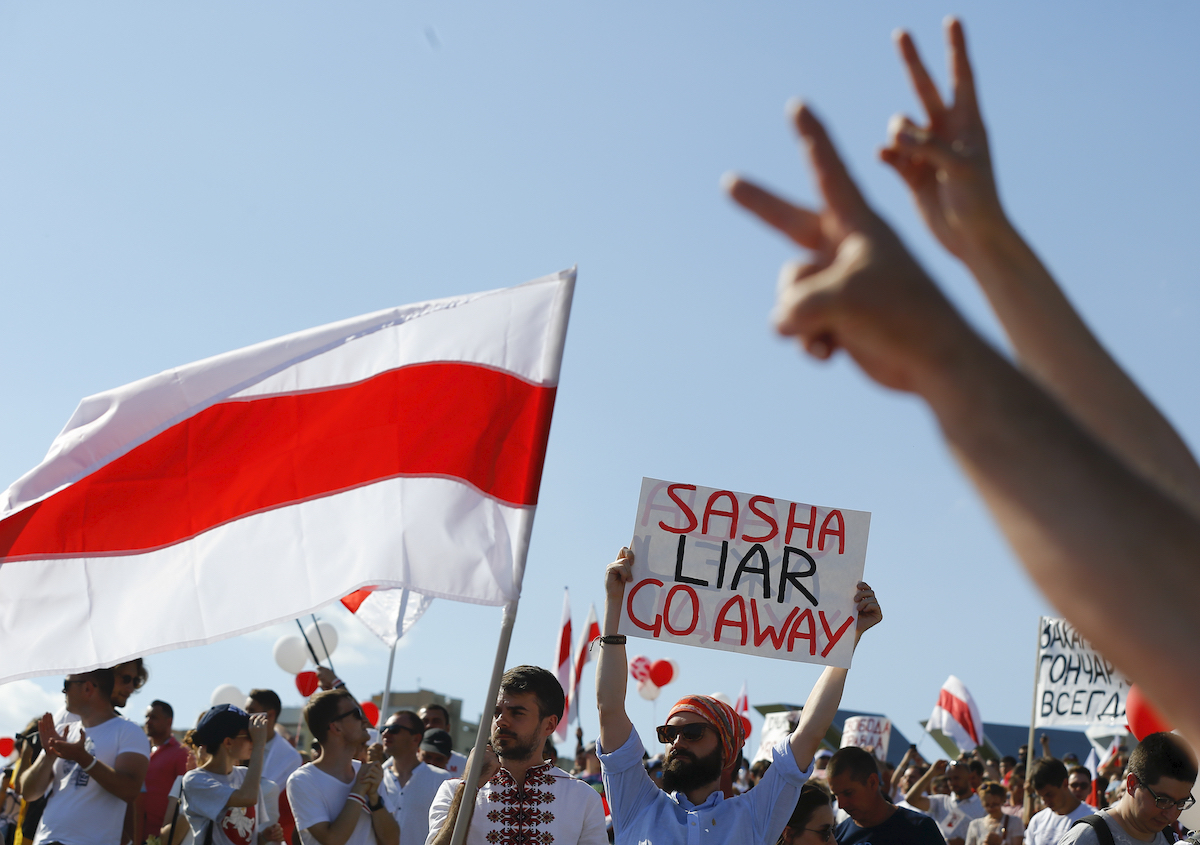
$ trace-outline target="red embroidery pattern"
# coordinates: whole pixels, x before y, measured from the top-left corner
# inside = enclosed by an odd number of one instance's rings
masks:
[[[541,828],[548,826],[554,821],[554,814],[545,806],[555,801],[556,796],[547,789],[539,788],[552,786],[555,779],[549,774],[550,764],[528,770],[523,788],[519,789],[510,774],[502,769],[488,782],[492,790],[487,793],[487,800],[501,805],[488,811],[487,818],[496,828],[488,831],[485,838],[490,845],[552,845],[555,836],[549,831]]]

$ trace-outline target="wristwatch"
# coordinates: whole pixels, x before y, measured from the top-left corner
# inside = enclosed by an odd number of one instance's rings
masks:
[[[368,809],[372,812],[382,809],[384,806],[382,801],[382,797],[377,795],[376,802],[373,804],[368,804]]]

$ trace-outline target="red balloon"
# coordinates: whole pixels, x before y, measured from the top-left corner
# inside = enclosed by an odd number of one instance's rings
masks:
[[[668,660],[660,659],[652,663],[650,670],[650,679],[657,687],[662,687],[671,682],[674,677],[674,670]]]
[[[319,686],[319,680],[316,671],[305,671],[297,674],[295,678],[295,683],[298,690],[305,697],[311,696],[315,692]]]
[[[379,709],[372,701],[359,702],[367,721],[374,727],[377,726],[379,719]]]
[[[0,757],[8,757],[14,752],[14,739],[10,737],[2,737],[0,740]]]
[[[750,720],[745,716],[740,716],[743,725],[744,731],[744,735],[747,739],[751,735],[752,727]]]
[[[1172,728],[1143,695],[1137,685],[1131,685],[1126,702],[1126,715],[1128,728],[1140,742],[1145,737],[1150,734],[1160,732],[1170,732]]]

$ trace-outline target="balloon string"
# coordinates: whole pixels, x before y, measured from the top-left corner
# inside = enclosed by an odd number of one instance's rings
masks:
[[[324,653],[329,664],[329,668],[336,676],[336,671],[334,668],[329,650],[325,643],[324,639],[315,614],[312,614],[313,623],[316,631],[321,642]]]

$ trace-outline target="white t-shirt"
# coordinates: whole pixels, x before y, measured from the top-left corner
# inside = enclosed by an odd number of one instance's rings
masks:
[[[444,770],[429,766],[422,762],[415,767],[406,785],[401,786],[391,764],[385,768],[380,793],[384,805],[397,821],[400,829],[400,845],[423,845],[428,835],[429,809],[440,786],[450,775]]]
[[[1090,815],[1096,811],[1091,806],[1081,802],[1074,810],[1065,815],[1056,814],[1048,807],[1036,813],[1031,819],[1025,833],[1025,845],[1057,845],[1060,839],[1077,819]]]
[[[342,811],[353,786],[361,764],[357,761],[352,761],[355,777],[349,782],[344,782],[325,773],[312,764],[302,765],[287,780],[286,791],[303,845],[321,845],[307,829],[317,823],[334,821]],[[369,813],[361,809],[355,828],[345,845],[375,845],[376,841]]]
[[[926,813],[938,823],[940,831],[947,840],[954,838],[965,838],[970,821],[983,817],[986,813],[978,796],[973,792],[966,800],[959,800],[955,795],[929,794],[930,807]]]
[[[182,787],[184,776],[180,775],[176,779],[168,794],[168,798],[175,798],[179,807],[179,814],[176,829],[182,826],[186,831],[180,845],[193,845],[194,837],[184,812],[181,799]],[[169,815],[164,818],[164,827],[170,827],[173,818]],[[159,835],[159,832],[150,831],[145,835]],[[168,840],[164,837],[160,837],[164,843]]]
[[[450,755],[444,770],[452,777],[460,778],[465,776],[467,758],[459,752],[452,751]]]
[[[212,834],[213,845],[257,845],[258,833],[266,827],[267,808],[260,788],[258,801],[255,806],[225,808],[231,795],[244,783],[247,769],[236,765],[228,775],[197,769],[186,773],[183,782],[183,809],[191,828],[195,841],[203,841],[207,827],[215,822]]]
[[[286,783],[289,776],[304,763],[299,752],[284,738],[278,734],[274,734],[264,747],[264,755],[262,771],[263,778],[272,781],[282,788]]]
[[[1006,814],[1001,814],[1001,819],[997,822],[987,815],[979,819],[972,820],[968,827],[965,845],[986,845],[988,836],[993,832],[1003,834],[1002,845],[1021,845],[1024,831],[1024,826],[1019,816],[1013,816]]]
[[[60,758],[54,761],[52,780],[48,793],[51,797],[39,824],[34,843],[57,842],[67,845],[110,845],[120,840],[127,804],[103,788],[76,763]],[[86,737],[85,748],[101,762],[113,768],[119,754],[134,753],[150,758],[150,741],[140,727],[128,720],[118,716],[86,730],[78,720],[66,725],[69,742],[79,742],[81,729]]]

